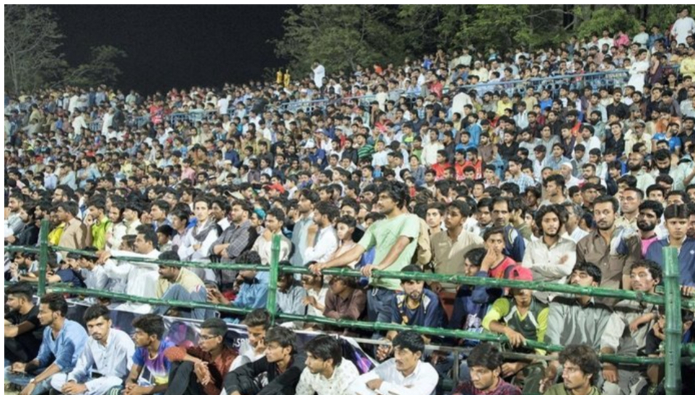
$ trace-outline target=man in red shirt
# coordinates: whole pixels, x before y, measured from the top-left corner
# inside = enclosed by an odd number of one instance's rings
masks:
[[[432,168],[436,173],[436,180],[440,180],[444,179],[445,174],[445,170],[453,166],[448,162],[447,154],[445,150],[439,150],[437,153],[437,163],[432,166]]]

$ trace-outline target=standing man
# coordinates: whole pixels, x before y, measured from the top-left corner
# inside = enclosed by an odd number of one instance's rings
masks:
[[[614,223],[616,214],[619,208],[617,199],[610,196],[603,196],[595,199],[593,203],[594,218],[597,228],[577,244],[577,263],[585,262],[592,263],[598,266],[602,273],[601,287],[608,288],[629,290],[631,286],[629,279],[631,264],[641,258],[641,243],[638,235],[633,231],[623,227],[615,228]],[[614,303],[614,299],[607,299],[607,302]]]
[[[313,213],[314,205],[319,202],[319,197],[318,193],[309,189],[303,189],[299,191],[298,204],[298,208],[299,218],[294,225],[292,236],[292,241],[295,251],[290,260],[292,265],[297,266],[301,266],[306,265],[306,261],[304,257],[308,244],[308,239],[309,235],[315,236],[317,227],[314,224],[314,217]]]
[[[367,251],[374,248],[376,250],[373,264],[369,264],[362,268],[363,277],[371,277],[374,269],[398,272],[405,266],[409,264],[416,250],[420,227],[419,218],[415,215],[408,213],[405,208],[409,199],[408,188],[401,182],[386,182],[379,187],[377,207],[387,218],[373,223],[367,230],[358,244],[348,251],[339,256],[324,263],[318,263],[311,266],[312,272],[318,273],[327,268],[345,266],[358,259]],[[371,280],[368,300],[368,316],[370,321],[385,322],[390,322],[392,313],[391,303],[394,299],[395,292],[401,289],[398,279],[375,278]]]
[[[672,248],[678,253],[678,258],[681,286],[694,288],[695,266],[695,245],[694,238],[687,236],[689,217],[689,213],[686,205],[669,205],[664,212],[665,225],[668,231],[668,237],[664,239],[654,242],[648,247],[646,259],[655,262],[663,267],[665,263],[662,249],[668,247]]]
[[[57,374],[52,377],[51,385],[55,390],[67,395],[83,394],[92,395],[101,395],[106,394],[114,387],[122,385],[132,366],[132,359],[135,349],[134,344],[128,334],[112,328],[109,308],[101,305],[93,305],[85,311],[84,318],[90,337],[74,369],[68,374]]]
[[[465,255],[473,248],[483,245],[483,240],[480,236],[466,231],[464,226],[470,214],[468,202],[455,199],[447,208],[444,224],[448,230],[439,232],[431,237],[430,241],[435,273],[440,274],[456,275],[463,273]],[[432,291],[438,295],[449,316],[451,316],[458,285],[446,282],[440,283],[436,281],[429,284]]]
[[[246,201],[235,201],[232,206],[231,211],[232,223],[214,242],[210,248],[210,255],[218,256],[223,260],[235,260],[245,251],[249,250],[257,238],[257,233],[250,220],[250,217],[253,212],[252,207]],[[222,286],[231,284],[235,279],[236,271],[220,270]]]
[[[87,227],[83,222],[76,218],[79,212],[78,204],[73,201],[69,201],[58,204],[56,214],[59,221],[65,223],[65,226],[59,240],[59,246],[79,250],[86,247],[89,233]]]

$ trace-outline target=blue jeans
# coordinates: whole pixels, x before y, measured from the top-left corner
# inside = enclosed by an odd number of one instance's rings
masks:
[[[367,293],[368,317],[368,321],[373,322],[391,323],[392,319],[392,302],[395,302],[395,292],[388,289],[377,287],[370,287]],[[374,333],[373,338],[383,337],[383,335],[379,333]]]
[[[44,370],[41,369],[34,371],[36,374],[31,373],[29,374],[25,374],[11,373],[10,366],[6,366],[5,371],[5,383],[10,383],[14,384],[23,388],[27,386],[30,380],[34,378]],[[32,391],[31,395],[39,395],[47,393],[51,388],[50,383],[51,379],[46,379],[35,386],[34,390]]]

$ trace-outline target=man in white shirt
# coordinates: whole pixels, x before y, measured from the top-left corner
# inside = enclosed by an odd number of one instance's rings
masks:
[[[641,23],[640,28],[640,33],[634,36],[632,42],[635,43],[639,44],[640,47],[645,48],[646,48],[647,43],[649,38],[649,34],[647,33],[646,32],[646,25]]]
[[[535,216],[536,225],[542,233],[542,238],[530,242],[526,249],[522,265],[530,269],[533,275],[533,280],[556,283],[565,283],[566,279],[571,273],[576,261],[576,243],[565,234],[564,224],[565,218],[559,208],[554,205],[547,205],[540,208]],[[534,296],[545,303],[549,301],[549,293],[535,292]]]
[[[321,88],[323,84],[323,80],[325,77],[325,66],[321,65],[319,61],[315,61],[312,66],[313,75],[313,79],[315,84],[317,88]]]
[[[51,379],[51,387],[65,395],[75,395],[79,394],[94,395],[103,395],[108,393],[113,387],[122,385],[133,364],[132,358],[135,351],[135,346],[129,335],[124,332],[112,328],[109,308],[101,305],[93,305],[85,311],[84,318],[90,336],[73,370],[68,373],[55,374]]]
[[[296,389],[296,395],[352,395],[352,391],[348,390],[350,386],[359,376],[357,369],[352,362],[342,357],[342,352],[339,340],[327,335],[318,335],[305,345],[307,355],[305,363],[306,367],[303,371]]]
[[[157,249],[158,238],[152,227],[147,225],[139,225],[137,229],[137,234],[134,242],[135,252],[117,250],[105,251],[98,253],[99,257],[97,264],[104,264],[106,273],[109,278],[120,280],[126,279],[126,294],[139,297],[156,298],[156,290],[158,278],[158,264],[135,262],[122,263],[118,265],[115,261],[110,259],[112,256],[131,257],[136,257],[148,259],[157,259],[160,253]],[[140,313],[148,313],[152,310],[150,305],[134,302],[127,302],[117,306],[118,310]]]
[[[318,226],[317,231],[313,238],[307,237],[308,244],[304,252],[304,266],[310,262],[327,262],[330,257],[338,248],[338,238],[333,223],[339,216],[339,210],[333,203],[325,201],[317,204],[313,216],[314,223]]]
[[[677,21],[675,22],[671,31],[671,35],[675,38],[678,45],[683,44],[687,44],[687,37],[694,34],[694,19],[689,16],[689,12],[687,8],[683,8]]]
[[[419,333],[412,331],[402,331],[393,339],[392,344],[394,351],[394,358],[384,362],[373,370],[361,376],[355,380],[348,390],[353,394],[360,395],[433,395],[438,382],[438,373],[430,364],[421,361],[425,348],[424,340]]]

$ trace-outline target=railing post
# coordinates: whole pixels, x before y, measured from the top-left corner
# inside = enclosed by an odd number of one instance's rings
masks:
[[[679,275],[678,258],[678,253],[676,249],[670,246],[663,249],[664,269],[664,281],[665,311],[665,346],[664,350],[665,368],[665,391],[667,395],[679,395],[681,392],[681,341],[682,329]]]
[[[276,298],[277,284],[279,272],[279,260],[280,252],[281,234],[273,235],[272,241],[271,258],[270,263],[269,284],[267,300],[267,310],[271,317],[271,322],[274,322],[277,312],[277,305]]]
[[[39,266],[38,289],[37,293],[40,298],[46,293],[46,275],[48,260],[48,238],[50,226],[48,218],[41,221],[39,240],[40,249],[39,256]]]

